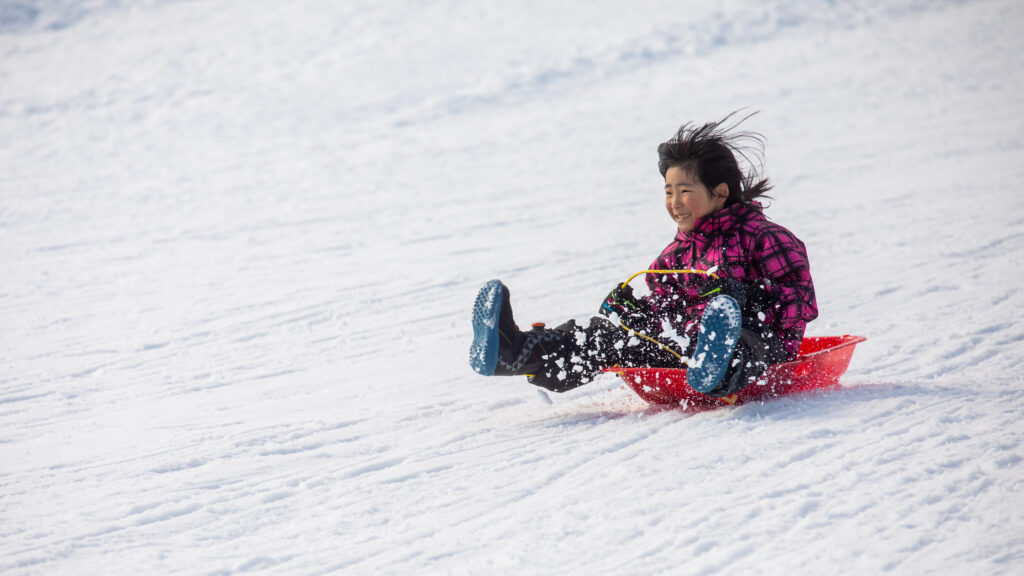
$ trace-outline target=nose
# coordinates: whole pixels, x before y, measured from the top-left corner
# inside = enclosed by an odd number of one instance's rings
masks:
[[[671,204],[674,210],[683,207],[682,194],[675,191],[671,196]]]

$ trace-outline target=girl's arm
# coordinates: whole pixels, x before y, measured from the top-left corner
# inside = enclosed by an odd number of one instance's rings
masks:
[[[798,238],[785,228],[773,226],[762,233],[757,242],[757,266],[762,276],[766,279],[765,288],[776,302],[765,311],[765,323],[777,331],[791,357],[796,357],[807,323],[818,316],[816,299],[805,246]]]

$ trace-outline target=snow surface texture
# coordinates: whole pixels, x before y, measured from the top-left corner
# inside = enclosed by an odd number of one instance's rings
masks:
[[[503,3],[26,0],[0,2],[0,572],[6,574],[287,573],[787,574],[791,573],[1024,574],[1024,275],[1024,4],[1014,1],[551,2]],[[614,283],[643,268],[672,237],[654,151],[683,121],[708,121],[745,106],[763,111],[746,125],[767,135],[767,172],[777,186],[768,215],[797,233],[809,247],[821,313],[808,334],[865,334],[841,389],[696,414],[648,407],[611,376],[565,395],[540,395],[520,378],[482,378],[467,366],[472,299],[486,279],[504,279],[521,323],[590,317]]]

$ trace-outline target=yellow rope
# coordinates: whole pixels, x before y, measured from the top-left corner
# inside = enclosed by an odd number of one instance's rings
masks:
[[[672,354],[681,360],[686,361],[686,359],[680,354],[666,345],[659,341],[646,335],[629,328],[624,324],[620,322],[620,327],[629,333],[649,341],[657,345],[666,351]]]
[[[695,274],[706,275],[716,279],[720,277],[706,270],[688,269],[680,270],[644,270],[636,273],[629,277],[622,285],[624,289],[631,281],[641,274]],[[686,363],[687,359],[683,356],[661,342],[646,335],[629,328],[624,324],[620,322],[620,327],[629,333],[649,341],[657,345]]]
[[[720,277],[706,270],[688,269],[682,270],[644,270],[636,273],[629,277],[622,285],[624,289],[633,279],[642,274],[647,274],[651,273],[656,274],[695,274],[706,275],[716,279]]]

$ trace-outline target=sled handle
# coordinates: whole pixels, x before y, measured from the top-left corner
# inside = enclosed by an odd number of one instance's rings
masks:
[[[706,270],[688,269],[684,269],[680,270],[644,270],[636,273],[629,277],[626,281],[621,284],[624,289],[630,282],[638,276],[642,274],[696,274],[709,276],[716,279],[720,277],[715,274]]]
[[[718,276],[706,270],[688,269],[683,269],[679,270],[645,270],[635,273],[622,283],[622,288],[627,287],[631,281],[641,274],[697,274],[706,275],[717,279]],[[680,354],[657,340],[646,335],[631,329],[624,324],[620,322],[620,327],[629,333],[649,341],[657,345],[666,351],[676,356],[685,363],[688,361]]]

